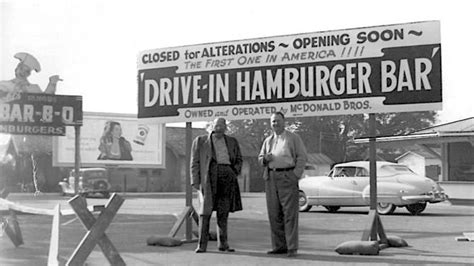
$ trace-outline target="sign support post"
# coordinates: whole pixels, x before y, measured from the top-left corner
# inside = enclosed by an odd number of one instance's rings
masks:
[[[192,133],[192,122],[186,122],[186,162],[188,166],[190,165],[191,155]],[[186,171],[185,185],[186,189],[186,207],[192,207],[192,193],[191,180],[190,171]],[[192,237],[192,223],[191,216],[187,215],[189,216],[186,216],[186,241],[191,241]]]
[[[369,145],[369,156],[370,164],[369,162],[370,178],[370,210],[377,210],[377,182],[376,175],[377,177],[376,159],[377,161],[376,154],[376,121],[374,113],[369,113],[369,132],[370,136]]]
[[[369,219],[369,223],[368,227],[364,231],[362,237],[362,241],[377,241],[379,236],[381,244],[387,244],[388,242],[384,229],[377,211],[377,186],[376,147],[376,121],[374,113],[369,113],[369,154],[370,186],[370,202]]]
[[[74,126],[75,132],[75,152],[74,173],[75,171],[74,178],[74,194],[78,195],[78,184],[79,180],[80,158],[80,125],[76,125]]]
[[[184,242],[192,242],[196,241],[192,239],[192,223],[193,219],[198,225],[199,219],[197,214],[192,205],[192,195],[191,176],[190,171],[186,171],[185,180],[185,207],[179,216],[168,235],[168,237],[175,237],[178,231],[181,227],[184,222],[185,224],[185,237]],[[192,133],[192,122],[186,122],[186,132],[185,141],[186,155],[185,159],[188,166],[190,165],[191,157]]]

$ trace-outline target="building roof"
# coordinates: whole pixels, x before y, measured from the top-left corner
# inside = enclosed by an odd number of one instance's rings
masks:
[[[419,150],[415,151],[408,151],[401,155],[396,158],[395,160],[398,161],[402,158],[406,157],[410,155],[412,155],[420,157],[427,159],[433,159],[437,158],[437,157],[430,153],[425,151]]]
[[[422,144],[447,143],[452,142],[474,142],[474,117],[472,117],[444,124],[442,124],[416,131],[405,135],[382,137],[377,137],[377,145],[381,144],[387,146],[403,144],[407,145]],[[354,143],[361,144],[369,142],[369,138],[365,137],[354,139]]]
[[[325,164],[330,165],[330,166],[334,164],[334,161],[324,154],[322,153],[311,153],[307,154],[308,159],[306,163],[321,165],[321,164]]]
[[[438,132],[473,132],[474,134],[474,117],[470,117],[472,118],[468,118],[456,121],[438,125],[427,128],[413,132],[413,133],[410,134],[422,134]]]
[[[52,137],[48,136],[35,136],[31,135],[27,136],[19,135],[11,135],[10,139],[17,154],[22,154],[36,152],[50,154],[52,153]],[[186,128],[180,127],[166,127],[166,146],[171,149],[179,156],[185,156],[186,152]],[[248,141],[239,140],[242,156],[247,157],[258,157],[259,147],[255,147]],[[193,139],[200,135],[204,135],[209,134],[204,128],[192,128],[192,139]],[[0,144],[0,156],[1,156],[3,149],[6,151],[9,145],[5,144],[5,148]],[[10,144],[10,141],[6,142]]]
[[[186,136],[186,128],[174,127],[166,127],[166,145],[172,149],[177,155],[181,156],[185,156],[186,152],[186,144],[185,140]],[[242,140],[243,139],[238,139],[239,144],[241,149],[242,157],[257,157],[259,152],[259,147],[254,147],[251,142]],[[210,132],[202,128],[192,128],[192,140],[198,136],[202,135],[206,135]]]

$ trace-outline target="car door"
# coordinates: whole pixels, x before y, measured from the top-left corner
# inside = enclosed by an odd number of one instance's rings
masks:
[[[356,167],[355,171],[354,178],[352,182],[354,186],[354,191],[355,195],[354,200],[354,205],[367,205],[367,199],[364,199],[363,194],[364,189],[368,186],[369,186],[370,180],[370,175],[368,169],[367,169],[363,167]]]
[[[327,182],[325,186],[320,188],[321,205],[344,206],[349,206],[354,205],[354,200],[356,196],[354,180],[354,167],[336,167],[332,173],[331,180]]]

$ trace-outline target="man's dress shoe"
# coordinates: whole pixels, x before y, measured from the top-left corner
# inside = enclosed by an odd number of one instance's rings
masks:
[[[279,254],[284,254],[288,252],[288,250],[286,249],[277,249],[269,251],[268,250],[267,254],[272,254],[270,255]]]

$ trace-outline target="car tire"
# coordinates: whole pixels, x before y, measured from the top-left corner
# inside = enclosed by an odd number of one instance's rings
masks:
[[[311,209],[312,205],[309,205],[307,199],[307,198],[304,192],[303,191],[299,191],[299,211],[302,212],[307,212]]]
[[[324,207],[329,211],[327,212],[333,213],[337,212],[340,208],[340,206],[322,206]]]
[[[391,203],[387,203],[379,202],[377,205],[377,210],[379,214],[384,215],[392,214],[395,211],[396,207],[395,205]]]
[[[406,208],[412,215],[417,215],[424,211],[427,205],[426,201],[425,203],[418,203],[407,205]]]

